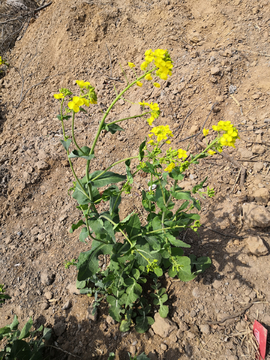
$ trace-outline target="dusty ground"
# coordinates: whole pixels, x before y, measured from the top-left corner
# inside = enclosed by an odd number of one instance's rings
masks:
[[[109,351],[115,351],[119,359],[128,359],[127,352],[144,352],[152,359],[220,359],[225,360],[254,359],[248,328],[255,319],[270,327],[269,201],[270,131],[270,69],[269,32],[270,4],[268,0],[257,2],[242,0],[225,1],[209,0],[121,1],[113,0],[109,2],[58,0],[42,11],[31,22],[25,34],[6,57],[11,65],[9,72],[1,81],[0,158],[0,260],[1,264],[0,283],[5,283],[12,298],[1,308],[0,327],[10,322],[15,313],[22,323],[31,315],[37,325],[42,323],[55,329],[55,345],[72,355],[52,349],[51,357],[58,359],[88,358],[107,359]],[[170,333],[163,337],[152,329],[141,335],[133,331],[123,334],[118,331],[118,325],[112,323],[105,305],[101,307],[97,321],[89,319],[88,309],[93,299],[73,293],[76,276],[76,268],[65,269],[62,263],[76,257],[88,247],[78,241],[78,233],[68,234],[69,225],[79,218],[75,203],[66,191],[72,184],[72,177],[60,142],[61,136],[57,103],[52,96],[62,85],[76,90],[75,79],[83,79],[95,85],[98,93],[98,105],[92,107],[87,114],[80,114],[77,123],[78,142],[90,145],[102,115],[102,111],[114,97],[113,83],[120,89],[124,82],[119,63],[126,69],[127,60],[140,64],[145,49],[164,48],[168,49],[174,62],[173,76],[158,90],[146,85],[131,91],[127,96],[133,101],[157,101],[163,113],[157,124],[168,124],[176,136],[172,145],[196,152],[202,137],[200,130],[222,120],[229,120],[239,128],[240,136],[236,150],[226,152],[231,159],[216,156],[205,160],[189,171],[183,185],[186,189],[208,175],[207,185],[216,189],[216,198],[202,202],[202,225],[198,237],[190,231],[181,235],[190,243],[195,254],[211,256],[213,264],[203,275],[188,283],[168,279],[164,280],[170,295],[169,305]],[[104,167],[122,157],[137,154],[137,149],[149,129],[148,124],[143,120],[124,124],[125,133],[107,134],[98,143],[93,169]],[[141,211],[138,196],[139,190],[146,188],[147,179],[137,178],[132,193],[124,199],[121,209],[123,216],[132,210]],[[140,111],[139,106],[127,103],[116,107],[111,117],[120,118]],[[79,175],[83,175],[83,162],[74,164]],[[73,305],[66,310],[61,309],[68,303]],[[260,236],[262,243],[256,243],[256,236]],[[254,220],[254,215],[260,215],[260,221]],[[251,204],[251,214],[245,204]]]

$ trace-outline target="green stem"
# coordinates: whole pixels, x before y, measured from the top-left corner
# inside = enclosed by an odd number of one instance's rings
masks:
[[[121,122],[125,120],[133,119],[145,116],[146,115],[151,113],[150,111],[148,112],[146,112],[140,115],[137,115],[121,119],[117,120],[114,121],[107,124],[106,125],[108,126],[116,123]]]
[[[93,179],[91,180],[93,181],[97,180],[97,179],[113,167],[122,162],[124,162],[128,160],[139,158],[139,156],[133,156],[135,157],[131,157],[123,159],[122,159],[114,163],[107,168],[98,175]]]
[[[131,238],[131,240],[132,240],[138,237],[143,235],[147,235],[159,232],[164,232],[164,230],[177,229],[183,228],[187,227],[185,225],[181,226],[175,225],[177,226],[163,228],[151,231],[144,233],[140,233]]]
[[[78,145],[75,138],[74,129],[75,112],[73,110],[72,121],[72,138],[75,145],[80,152],[85,156],[87,156],[87,154],[83,152],[79,146]]]
[[[171,200],[172,196],[172,192],[171,192],[169,197],[167,201],[167,202],[164,203],[164,204],[166,208],[166,210]],[[162,216],[162,221],[161,219],[162,227],[164,227],[164,221],[165,215],[165,211],[163,211]],[[177,180],[175,180],[174,183],[173,188],[173,192],[174,192],[177,182]]]

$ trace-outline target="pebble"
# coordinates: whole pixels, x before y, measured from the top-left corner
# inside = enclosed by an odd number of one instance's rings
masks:
[[[166,351],[168,347],[166,344],[162,343],[160,346],[161,350]]]
[[[262,188],[255,190],[252,195],[257,203],[263,204],[267,204],[269,200],[270,197],[269,192],[267,188]]]
[[[169,336],[169,335],[172,331],[177,329],[177,325],[167,318],[162,318],[159,313],[156,313],[154,317],[155,321],[155,322],[152,326],[152,328],[155,333],[163,338],[165,338]]]
[[[53,297],[53,293],[50,291],[46,291],[44,294],[45,298],[48,300],[52,299]]]
[[[193,125],[190,129],[189,131],[189,135],[193,135],[200,131],[200,127],[197,125]]]
[[[217,75],[221,72],[220,71],[219,67],[212,67],[211,70],[211,75]]]
[[[66,324],[64,322],[60,322],[56,324],[53,328],[54,332],[57,337],[61,336],[65,331],[66,327]]]
[[[72,302],[70,299],[63,305],[62,310],[66,310],[71,308],[72,306]]]
[[[207,335],[210,334],[210,326],[207,324],[202,324],[204,325],[199,325],[199,328],[201,332],[202,333]]]
[[[37,169],[40,170],[40,171],[49,169],[50,165],[44,161],[38,161],[36,164]]]
[[[80,294],[80,290],[78,289],[77,289],[76,285],[71,283],[71,285],[70,283],[67,287],[67,291],[68,290],[70,294],[74,294],[78,295]]]
[[[266,151],[265,150],[264,146],[257,144],[255,144],[252,148],[252,153],[258,154],[262,154]]]
[[[264,163],[262,162],[255,162],[253,167],[253,171],[256,173],[261,171],[263,169],[264,165]]]
[[[45,271],[41,273],[40,278],[41,283],[46,286],[47,286],[51,285],[54,281],[55,277],[55,274],[54,274],[50,271],[45,270]]]
[[[256,235],[254,236],[250,236],[246,239],[246,243],[247,247],[251,254],[253,254],[257,256],[263,256],[268,254],[268,250],[260,236]]]
[[[265,206],[261,206],[254,202],[250,202],[252,203],[244,203],[243,206],[243,219],[245,220],[246,224],[250,226],[251,227],[263,227],[261,228],[268,227],[270,224],[270,213],[268,209],[270,209],[269,204],[270,206],[270,201],[268,204],[268,208],[265,208]],[[259,193],[256,193],[256,194],[258,198]],[[253,196],[253,191],[252,194]],[[253,198],[254,200],[254,195]]]
[[[193,297],[197,298],[201,297],[199,296],[201,295],[198,287],[195,287],[192,291],[192,293]]]

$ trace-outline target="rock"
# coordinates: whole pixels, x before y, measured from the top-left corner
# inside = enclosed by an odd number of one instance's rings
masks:
[[[258,162],[254,163],[253,169],[255,173],[259,172],[263,169],[264,165],[263,162]]]
[[[46,301],[47,302],[42,302],[39,307],[41,310],[45,310],[49,308],[50,304]]]
[[[183,321],[181,321],[178,323],[179,329],[179,330],[183,332],[188,330],[189,328],[187,324]]]
[[[115,325],[116,323],[116,322],[109,314],[106,318],[106,321],[108,325]]]
[[[120,105],[124,105],[125,103],[126,102],[122,99],[120,99],[119,102]]]
[[[267,188],[262,188],[255,190],[252,194],[256,202],[260,203],[261,204],[267,204],[269,200],[269,192]]]
[[[166,351],[168,347],[166,344],[162,343],[160,346],[160,347],[162,351]]]
[[[50,291],[48,291],[44,293],[45,298],[48,300],[52,299],[53,297],[53,293]]]
[[[258,100],[260,98],[261,94],[257,93],[257,94],[252,95],[252,97],[254,100]]]
[[[270,226],[270,213],[268,209],[263,206],[257,205],[257,204],[253,202],[254,203],[247,203],[243,204],[242,208],[243,210],[243,219],[245,222],[247,226],[254,227],[259,227],[264,228]]]
[[[246,244],[251,254],[258,256],[263,256],[268,254],[268,250],[263,241],[259,236],[254,236],[250,235],[246,240]]]
[[[41,170],[45,170],[49,169],[50,165],[44,161],[38,161],[36,164],[37,169],[43,171]]]
[[[177,327],[175,323],[174,323],[170,320],[166,318],[162,318],[159,313],[156,313],[154,317],[155,318],[155,322],[152,326],[152,328],[155,333],[163,338],[165,338],[169,336],[169,335],[172,331],[177,329]]]
[[[199,330],[200,328],[201,333],[208,335],[210,334],[210,326],[207,324],[201,324],[203,325],[199,325]]]
[[[63,305],[62,310],[66,310],[72,307],[72,302],[70,299]]]
[[[136,346],[132,345],[130,347],[130,354],[133,356],[135,356],[136,352]]]
[[[78,295],[80,294],[80,290],[78,289],[77,288],[75,284],[70,284],[67,286],[67,290],[71,293],[69,294],[74,294]]]
[[[220,73],[220,69],[217,67],[212,67],[211,70],[211,75],[218,75]]]
[[[54,274],[50,271],[45,270],[45,271],[41,273],[40,280],[43,285],[48,286],[52,284],[55,278],[55,274]]]
[[[190,38],[190,42],[197,44],[198,43],[202,41],[202,37],[199,35],[201,34],[195,33],[193,34],[192,34]]]
[[[56,324],[53,328],[54,332],[57,337],[61,336],[65,331],[66,327],[66,324],[64,322],[60,322]]]
[[[252,153],[258,154],[262,154],[266,151],[265,150],[264,146],[257,144],[255,144],[252,148]]]
[[[189,135],[193,135],[197,133],[200,129],[201,128],[197,125],[194,125],[190,128]]]
[[[192,290],[192,294],[195,298],[199,298],[201,295],[198,287],[196,287]]]
[[[12,240],[11,236],[9,236],[5,238],[5,242],[7,245],[11,243],[12,241]]]
[[[242,159],[249,159],[251,158],[253,154],[252,151],[249,150],[244,148],[239,148],[238,151],[240,154]]]

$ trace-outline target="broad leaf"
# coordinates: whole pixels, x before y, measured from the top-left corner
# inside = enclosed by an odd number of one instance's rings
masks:
[[[112,184],[126,180],[126,176],[122,175],[112,172],[108,171],[104,173],[104,171],[95,171],[95,172],[89,175],[89,179],[91,182],[96,187],[102,187],[107,185]]]
[[[84,145],[81,149],[81,151],[79,150],[73,150],[68,157],[71,158],[83,158],[87,160],[90,160],[94,158],[95,156],[94,154],[90,154],[91,150],[89,147],[85,146]]]
[[[143,151],[145,147],[146,141],[147,140],[143,141],[140,145],[139,150],[139,161],[142,161],[144,157],[144,151]]]
[[[79,240],[84,243],[86,243],[85,239],[89,236],[88,231],[86,227],[82,228],[82,229],[79,236]]]
[[[67,152],[71,143],[71,139],[66,139],[68,140],[60,140],[60,141],[64,147]]]
[[[118,131],[123,131],[125,130],[118,125],[116,124],[104,124],[105,128],[105,130],[111,132],[113,134]]]
[[[146,316],[138,316],[136,319],[136,323],[135,330],[139,333],[143,333],[147,331],[149,327],[149,326],[153,325],[155,321],[154,320],[152,317]]]
[[[24,326],[22,330],[21,331],[20,335],[18,339],[21,340],[29,336],[29,331],[31,328],[33,324],[33,321],[31,317]]]
[[[71,229],[68,231],[71,233],[75,232],[73,231],[75,230],[81,226],[85,224],[83,220],[79,220],[76,224],[72,224]]]

